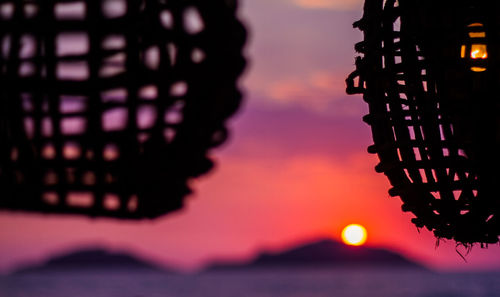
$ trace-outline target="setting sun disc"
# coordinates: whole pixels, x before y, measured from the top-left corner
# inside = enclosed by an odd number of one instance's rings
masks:
[[[363,245],[366,241],[367,237],[367,233],[366,229],[362,226],[358,224],[350,224],[343,229],[342,234],[341,236],[344,243],[348,245],[359,246]]]

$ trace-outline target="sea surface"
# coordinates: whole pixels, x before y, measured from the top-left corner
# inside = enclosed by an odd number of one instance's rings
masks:
[[[492,273],[441,273],[425,271],[391,270],[306,270],[292,271],[278,270],[270,271],[213,272],[209,273],[185,275],[128,272],[124,271],[108,273],[88,272],[64,272],[41,275],[13,275],[0,277],[0,297],[6,297],[495,297],[500,296],[500,272]]]

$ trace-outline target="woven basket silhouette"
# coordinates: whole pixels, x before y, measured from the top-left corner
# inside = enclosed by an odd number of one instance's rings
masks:
[[[369,152],[376,153],[381,161],[376,170],[385,174],[393,186],[389,193],[393,196],[400,196],[403,202],[403,210],[411,212],[417,217],[411,220],[420,228],[425,226],[439,238],[453,239],[470,247],[474,243],[497,243],[500,232],[500,199],[498,191],[499,171],[499,99],[498,86],[500,82],[499,64],[500,42],[500,4],[487,1],[365,0],[364,17],[354,25],[364,32],[364,41],[356,44],[356,50],[364,55],[356,60],[356,70],[347,78],[348,94],[362,94],[369,107],[369,113],[364,119],[371,127],[375,144],[369,148]]]
[[[236,82],[245,65],[242,50],[246,37],[245,29],[235,16],[236,1],[218,0],[25,0],[0,2],[0,176],[0,208],[55,213],[72,213],[123,218],[153,218],[181,208],[184,198],[189,192],[188,181],[209,171],[213,164],[206,155],[209,149],[219,145],[226,139],[225,121],[238,109],[241,99]]]

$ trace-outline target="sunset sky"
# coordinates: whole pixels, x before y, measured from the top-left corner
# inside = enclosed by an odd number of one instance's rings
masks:
[[[41,260],[53,253],[84,245],[102,244],[114,249],[127,249],[166,265],[176,265],[188,270],[202,267],[204,263],[214,258],[249,259],[260,249],[276,251],[298,243],[321,237],[329,237],[339,240],[342,228],[351,223],[363,224],[368,230],[368,245],[391,248],[432,267],[457,270],[500,269],[500,251],[498,245],[483,249],[476,247],[467,257],[468,264],[457,254],[454,242],[444,242],[436,249],[436,239],[426,230],[418,231],[410,221],[413,215],[402,213],[400,198],[390,198],[387,192],[390,186],[385,176],[375,173],[376,157],[366,152],[366,147],[372,144],[369,127],[360,120],[368,111],[360,96],[346,96],[344,79],[353,70],[355,53],[352,46],[363,37],[351,24],[362,16],[362,0],[247,0],[241,2],[241,17],[251,32],[246,54],[250,62],[241,84],[246,96],[242,109],[230,122],[232,136],[226,144],[212,152],[217,164],[215,171],[192,183],[196,193],[189,197],[185,208],[180,212],[152,221],[128,222],[106,219],[0,212],[0,272],[5,272],[22,263]]]

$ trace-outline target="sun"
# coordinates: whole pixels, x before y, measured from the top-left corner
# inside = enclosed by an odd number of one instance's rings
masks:
[[[344,243],[348,245],[359,246],[363,245],[366,241],[367,237],[367,233],[366,229],[362,226],[358,224],[350,224],[343,229],[341,236]]]

